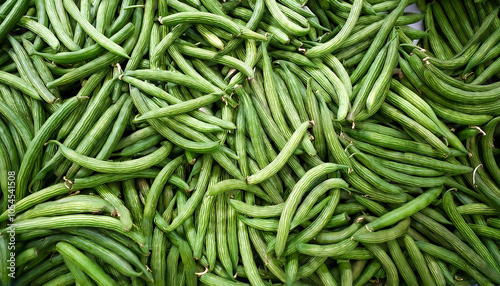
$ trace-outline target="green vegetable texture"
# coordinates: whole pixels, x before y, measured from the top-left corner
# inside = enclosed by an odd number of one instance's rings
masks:
[[[496,0],[133,0],[5,0],[0,3],[0,286],[33,285],[215,285],[358,286],[377,285],[500,285],[500,96],[500,2]]]

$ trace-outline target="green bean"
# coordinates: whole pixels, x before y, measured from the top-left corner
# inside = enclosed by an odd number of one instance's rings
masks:
[[[222,16],[216,15],[210,13],[202,12],[181,12],[174,15],[159,18],[161,24],[166,25],[174,25],[182,23],[206,24],[220,27],[224,29],[233,34],[233,36],[241,36],[245,38],[252,39],[266,40],[266,37],[256,33],[251,30],[237,24],[233,22]]]
[[[340,194],[340,190],[337,189],[330,192],[331,196],[327,204],[323,209],[320,214],[315,221],[308,226],[290,241],[284,253],[285,257],[296,251],[297,245],[301,243],[305,243],[309,241],[316,236],[317,233],[328,223],[329,217],[331,217],[338,203]]]
[[[470,91],[459,89],[437,79],[434,76],[429,70],[425,70],[424,73],[425,79],[430,87],[440,94],[451,100],[459,102],[468,103],[483,103],[491,101],[495,99],[494,94],[500,90],[500,87],[495,88],[487,91]]]
[[[349,238],[338,243],[332,244],[323,245],[303,244],[297,244],[297,251],[300,253],[317,257],[323,257],[338,256],[343,254],[355,248],[358,243],[353,241]]]
[[[59,142],[54,140],[50,140],[49,143],[54,143],[58,145],[64,156],[73,162],[92,170],[104,173],[131,173],[146,169],[157,164],[165,159],[169,155],[172,145],[168,142],[164,143],[158,150],[146,156],[133,160],[122,162],[109,162],[78,154],[74,150],[70,149]]]
[[[498,229],[489,227],[484,225],[474,224],[469,224],[469,227],[478,235],[482,237],[489,238],[496,240],[499,240],[500,238],[500,232]]]
[[[99,142],[105,143],[106,139],[104,133],[108,130],[110,130],[112,122],[118,114],[122,106],[126,101],[130,101],[127,95],[122,95],[117,101],[116,103],[111,106],[102,114],[88,134],[87,133],[75,150],[78,154],[85,155],[89,155],[93,157],[97,155],[95,153],[100,152],[100,148],[98,146]],[[72,164],[70,168],[66,169],[70,166],[70,161],[66,161],[57,167],[55,173],[56,175],[60,175],[66,172],[66,177],[72,179],[77,172],[80,168],[80,166],[76,164]],[[96,148],[94,155],[91,151],[94,148]],[[98,138],[101,138],[98,142]]]
[[[209,115],[199,110],[188,113],[192,116],[197,119],[196,124],[192,124],[187,119],[184,115],[178,116],[174,116],[174,118],[180,118],[187,123],[189,122],[193,128],[199,128],[199,132],[200,131],[212,130],[209,132],[217,131],[221,130],[213,126],[214,125],[218,126],[225,129],[235,129],[235,125],[231,122],[225,121],[214,116]],[[127,76],[122,77],[123,82],[124,81],[131,84],[141,90],[149,94],[164,100],[171,104],[175,104],[182,103],[183,101],[166,92],[162,89],[156,86],[134,78]],[[167,106],[166,102],[161,102],[153,99],[157,104],[163,107]],[[196,120],[188,119],[194,122]]]
[[[457,254],[451,251],[441,247],[431,244],[427,242],[419,241],[415,241],[416,246],[425,252],[437,258],[447,262],[458,268],[463,270],[473,277],[477,281],[483,285],[494,285],[485,277],[474,268],[472,267],[464,260]]]
[[[21,69],[26,75],[28,80],[37,92],[42,99],[48,103],[55,103],[56,98],[47,88],[41,79],[39,75],[35,70],[32,63],[23,47],[11,36],[9,34],[7,37],[10,43],[14,50],[20,64],[17,69]]]
[[[202,201],[200,208],[200,212],[198,216],[197,235],[196,241],[193,253],[195,257],[200,258],[202,254],[204,239],[205,241],[205,236],[209,222],[210,218],[211,209],[213,205],[213,201],[216,199],[212,196],[205,196]],[[209,168],[206,176],[210,175],[210,178],[208,186],[211,187],[217,184],[220,179],[220,174],[221,170],[219,165],[214,165],[211,175]],[[203,185],[206,186],[206,183]]]
[[[363,5],[363,1],[357,0],[353,4],[346,22],[340,31],[336,34],[334,38],[326,42],[307,50],[305,54],[309,57],[320,57],[330,53],[334,50],[347,38],[348,38],[357,21],[361,11]]]
[[[229,179],[220,182],[213,186],[211,186],[207,189],[206,196],[214,196],[227,191],[234,190],[244,190],[253,193],[263,199],[269,202],[271,201],[267,194],[259,187],[255,185],[250,185],[246,183],[246,182],[242,180]]]
[[[395,44],[395,38],[389,42],[383,47],[381,52],[377,55],[370,66],[366,76],[365,76],[360,84],[360,89],[357,93],[351,109],[347,117],[347,121],[354,122],[359,113],[365,108],[366,104],[366,99],[373,85],[379,77],[382,70],[386,66],[381,63],[384,61],[388,61],[391,57],[386,56],[390,48]],[[395,52],[391,49],[390,51]]]
[[[429,270],[436,283],[436,285],[446,285],[446,279],[443,272],[435,258],[427,254],[423,254],[425,259],[428,264]]]
[[[360,204],[366,207],[369,211],[378,216],[382,216],[384,214],[388,212],[388,210],[382,205],[363,196],[355,195],[354,196],[355,200]]]
[[[389,148],[398,151],[409,152],[430,157],[439,158],[445,157],[443,153],[433,148],[429,145],[424,143],[397,138],[382,134],[370,131],[360,130],[355,129],[353,130],[345,130],[346,134],[347,133],[355,139],[362,140],[378,146],[383,147]],[[450,149],[450,155],[454,156],[458,153],[453,153],[458,150]],[[386,141],[389,137],[391,141]],[[463,154],[460,151],[459,154]]]
[[[28,185],[27,176],[33,171],[33,161],[43,148],[43,144],[48,140],[50,135],[62,122],[78,105],[80,99],[76,96],[68,100],[51,116],[50,116],[30,143],[25,155],[25,160],[22,161],[18,176],[18,182],[16,188],[16,196],[18,199],[22,199],[26,192],[26,186]]]
[[[395,9],[384,19],[381,27],[375,38],[373,43],[368,50],[362,61],[351,75],[351,80],[353,84],[357,82],[366,71],[374,58],[375,58],[376,54],[381,48],[394,25],[397,19],[402,13],[404,9],[408,4],[409,1],[401,1]]]
[[[73,262],[95,281],[99,283],[99,285],[117,285],[102,269],[69,243],[59,242],[56,246],[58,251],[66,258]]]
[[[423,282],[430,285],[435,285],[434,281],[433,281],[423,255],[418,248],[415,242],[411,236],[405,234],[404,238],[404,242],[407,250],[410,257],[414,262],[414,264]]]
[[[199,153],[205,150],[209,152],[213,152],[215,150],[219,148],[219,144],[215,142],[209,142],[209,139],[201,139],[208,142],[195,142],[187,140],[177,134],[172,130],[168,128],[160,121],[151,119],[149,122],[157,131],[165,137],[174,142],[178,145],[183,146],[184,149]],[[134,104],[140,108],[141,113],[147,112],[150,108],[140,93],[136,88],[133,88],[131,94],[134,101]],[[170,122],[178,125],[178,122],[172,121]]]
[[[151,255],[151,263],[152,271],[154,275],[154,281],[159,285],[165,285],[165,278],[166,262],[165,255],[167,244],[166,246],[167,239],[165,235],[158,229],[160,228],[155,228],[153,236],[152,250]]]
[[[65,9],[71,16],[88,35],[103,47],[109,51],[118,55],[122,56],[126,58],[130,58],[125,50],[120,46],[115,43],[105,36],[94,27],[92,25],[87,19],[85,19],[78,9],[78,7],[71,1],[66,0],[63,1]]]
[[[442,190],[442,187],[436,187],[429,190],[425,193],[414,199],[404,205],[385,214],[380,217],[374,221],[369,223],[365,225],[365,228],[370,231],[375,231],[390,225],[394,223],[410,216],[422,209],[431,203],[434,199],[438,197]]]
[[[233,199],[229,199],[227,203],[239,213],[247,215],[251,217],[258,218],[265,218],[276,217],[280,215],[283,209],[284,205],[283,203],[281,204],[265,206],[249,205],[243,202]]]
[[[143,121],[147,119],[157,118],[167,116],[171,116],[188,112],[213,103],[221,98],[220,94],[208,94],[208,95],[198,98],[190,100],[180,103],[147,112],[141,115],[134,120],[138,122]]]
[[[69,272],[69,270],[66,265],[60,265],[38,276],[35,280],[31,282],[31,285],[39,286],[44,284],[54,279],[57,279],[62,276],[62,277],[66,277],[66,276]]]
[[[227,221],[227,209],[226,200],[221,194],[216,197],[215,207],[216,217],[215,225],[216,223],[216,234],[217,256],[229,276],[233,276],[233,264],[232,264],[228,242],[229,237]]]
[[[352,86],[350,78],[348,73],[345,68],[340,61],[340,59],[339,55],[335,56],[331,55],[326,55],[322,57],[322,59],[325,63],[327,65],[333,70],[340,79],[345,87],[345,89],[347,92],[350,99],[352,99]]]
[[[277,94],[275,81],[272,70],[271,62],[269,57],[267,53],[267,48],[263,43],[261,46],[262,51],[263,73],[264,79],[264,83],[267,88],[265,93],[270,110],[275,122],[279,129],[286,139],[291,137],[291,133],[285,120],[279,99]]]
[[[302,203],[298,208],[294,216],[292,221],[302,222],[312,207],[319,197],[325,193],[330,189],[337,187],[346,189],[349,186],[341,179],[333,178],[324,181],[320,184],[313,188],[307,196],[302,202]]]
[[[455,52],[459,52],[463,47],[463,45],[460,40],[458,36],[463,34],[459,33],[457,34],[451,25],[443,9],[439,3],[433,3],[432,5],[428,5],[427,8],[432,9],[435,16],[435,19],[439,25],[442,30],[443,34],[448,38],[451,46]],[[451,14],[454,15],[454,13]]]
[[[178,72],[163,71],[151,70],[135,70],[133,71],[128,71],[124,73],[125,76],[129,76],[134,77],[140,79],[152,79],[161,81],[172,82],[181,85],[187,86],[198,90],[205,93],[216,93],[220,91],[218,88],[212,85],[207,82],[198,82],[192,76],[184,75]]]
[[[162,191],[169,178],[177,167],[179,167],[182,162],[183,157],[179,156],[173,160],[168,163],[160,172],[152,184],[151,189],[144,205],[144,212],[142,224],[143,230],[146,236],[146,245],[150,245],[153,228],[152,230],[152,226],[153,220],[157,204]]]
[[[382,103],[381,110],[382,114],[399,122],[404,126],[420,135],[427,142],[435,148],[439,150],[445,154],[449,154],[449,150],[447,146],[438,138],[428,130],[417,122],[401,113],[396,108],[386,103]]]
[[[1,12],[6,12],[10,10],[7,15],[2,17],[2,22],[0,25],[0,42],[2,42],[8,34],[15,26],[29,7],[29,1],[11,1],[13,2],[3,3],[2,8],[6,10]]]
[[[201,282],[207,285],[212,286],[222,285],[233,286],[246,286],[251,284],[249,284],[238,282],[234,282],[228,279],[224,278],[221,277],[211,273],[208,273],[204,274],[199,278]]]
[[[469,226],[463,217],[459,214],[450,191],[447,191],[443,196],[443,206],[448,216],[453,223],[466,240],[478,254],[484,258],[490,265],[498,270],[498,266],[495,260],[481,241],[471,228]]]
[[[401,275],[405,281],[409,285],[419,285],[417,281],[416,277],[406,259],[401,249],[397,240],[388,240],[387,244],[393,260]]]
[[[287,261],[285,267],[286,279],[286,283],[289,285],[293,285],[293,284],[296,280],[296,276],[299,265],[298,256],[298,254],[299,253],[295,252],[287,258]]]
[[[363,243],[380,243],[389,241],[395,239],[404,235],[409,227],[410,219],[406,218],[407,219],[401,220],[395,227],[386,230],[382,230],[375,232],[360,234],[352,236],[353,239]]]
[[[426,227],[430,227],[433,232],[439,232],[439,235],[445,235],[452,248],[461,253],[461,256],[465,258],[470,264],[478,269],[485,274],[491,279],[495,281],[499,279],[498,274],[483,258],[476,253],[467,245],[461,240],[443,226],[422,214],[416,213],[411,217],[420,222]],[[438,257],[436,257],[442,259],[444,258]]]
[[[436,56],[441,59],[449,59],[453,57],[453,54],[450,48],[443,42],[436,29],[432,9],[425,9],[425,25],[427,28],[429,35],[429,42],[432,49]]]
[[[142,275],[142,273],[134,271],[134,270],[128,261],[127,261],[116,253],[110,250],[91,240],[86,239],[78,236],[66,235],[54,235],[46,238],[44,242],[44,247],[51,245],[60,241],[70,243],[80,249],[97,256],[107,263],[111,265],[115,268],[121,273],[125,275],[134,277],[138,277]]]
[[[35,266],[23,275],[23,277],[19,277],[16,282],[22,285],[26,285],[41,274],[46,272],[51,269],[63,263],[64,263],[63,258],[60,254],[55,254],[43,262]]]
[[[292,35],[297,36],[302,36],[308,33],[309,27],[308,28],[304,28],[298,25],[291,21],[287,17],[280,9],[277,3],[273,0],[265,0],[265,2],[266,6],[273,17],[286,32]]]
[[[10,133],[7,126],[5,124],[1,119],[0,122],[0,142],[2,142],[6,150],[16,150],[15,144],[11,134]],[[9,160],[13,171],[17,172],[19,171],[20,163],[20,157],[17,152],[10,152],[9,155]]]
[[[255,229],[251,228],[248,229],[250,238],[258,254],[263,261],[269,263],[267,267],[268,267],[273,274],[279,279],[284,282],[286,281],[286,275],[282,269],[279,265],[277,260],[272,253],[267,253],[266,248],[266,244],[262,237],[261,233]],[[255,203],[254,196],[250,193],[246,193],[245,198],[247,203],[251,204]]]
[[[337,243],[343,240],[352,236],[356,231],[360,229],[362,225],[361,222],[363,222],[364,218],[362,217],[358,217],[360,218],[355,219],[353,223],[349,226],[341,230],[333,232],[334,231],[323,231],[317,234],[315,238],[316,243],[325,244]]]
[[[29,125],[26,121],[21,118],[20,115],[4,102],[2,101],[0,104],[0,112],[9,122],[9,127],[11,130],[11,132],[16,132],[19,137],[24,145],[28,147],[33,137],[33,127]]]
[[[384,101],[387,92],[385,92],[387,86],[388,86],[391,79],[392,71],[396,67],[398,58],[396,48],[399,44],[399,39],[396,34],[395,38],[388,47],[387,58],[384,64],[384,67],[381,72],[379,79],[376,80],[371,90],[368,94],[366,100],[366,106],[368,113],[373,114],[377,106],[380,106],[380,102]]]
[[[33,209],[31,209],[16,217],[16,221],[38,217],[47,216],[53,216],[83,212],[94,213],[98,213],[102,212],[110,214],[114,213],[114,208],[108,203],[100,198],[91,196],[79,195],[71,197],[73,200],[67,200],[63,199],[53,202],[49,202],[36,205]]]
[[[495,215],[500,211],[498,211],[494,208],[482,203],[469,203],[471,204],[460,205],[462,206],[457,206],[457,210],[460,214],[465,215],[469,214],[476,215],[474,214],[487,215]]]
[[[256,184],[263,181],[267,179],[278,172],[286,163],[288,159],[293,153],[301,141],[310,122],[304,122],[295,132],[276,158],[269,164],[258,172],[246,178],[247,182],[250,184]]]
[[[40,37],[52,48],[57,51],[60,47],[60,45],[59,41],[53,33],[47,28],[43,25],[31,19],[24,17],[23,17],[18,21],[18,25],[28,29],[32,31],[38,35]]]
[[[124,231],[120,222],[116,219],[110,217],[93,215],[78,214],[74,215],[69,215],[53,217],[42,217],[24,220],[15,224],[16,231],[20,233],[27,232],[38,229],[51,228],[55,229],[59,228],[74,227],[83,227],[87,226],[92,227],[98,227],[110,229],[125,235],[133,239],[137,242],[142,244],[144,239],[140,234],[134,231],[128,232]]]
[[[236,269],[239,263],[239,259],[240,255],[238,241],[238,228],[237,211],[232,208],[227,207],[227,225],[228,232],[227,230],[228,247],[231,260],[233,269],[235,273],[238,273]],[[242,193],[240,192],[235,195],[235,199],[242,199]],[[225,205],[227,206],[227,201]]]
[[[205,243],[205,254],[207,257],[209,267],[213,269],[215,268],[215,264],[217,260],[217,245],[216,231],[217,227],[216,220],[216,211],[214,206],[210,211],[209,216],[209,223],[208,228],[206,232],[206,236],[204,237]],[[218,198],[214,198],[215,201]]]
[[[383,267],[387,275],[386,280],[387,285],[399,285],[399,278],[396,266],[395,265],[386,252],[379,244],[364,243],[365,247],[371,252],[373,253],[375,257],[379,260]]]
[[[49,60],[62,64],[67,63],[72,63],[85,60],[91,59],[95,57],[105,50],[105,49],[98,44],[93,45],[76,51],[70,52],[60,52],[53,54],[40,52],[33,50],[32,51],[28,50],[28,52],[34,55],[38,55]],[[131,36],[134,31],[134,27],[132,23],[128,23],[109,39],[118,44],[122,43],[127,37]]]
[[[311,60],[306,57],[299,54],[287,51],[279,50],[274,50],[268,53],[270,55],[275,58],[279,59],[283,59],[289,61],[290,61],[298,65],[304,66],[308,66],[313,68],[317,67],[316,66]]]
[[[178,48],[180,52],[189,56],[196,58],[207,60],[211,60],[229,67],[232,67],[237,69],[243,73],[249,78],[253,78],[254,76],[253,69],[252,71],[251,67],[244,63],[239,60],[227,55],[217,56],[217,53],[203,49],[192,47],[188,45],[182,45],[174,44],[176,48]]]
[[[325,163],[309,170],[297,183],[294,187],[289,196],[285,204],[280,220],[278,231],[276,249],[276,254],[280,257],[285,248],[286,239],[288,235],[290,229],[290,225],[292,220],[292,216],[296,209],[300,200],[305,192],[309,188],[312,181],[321,176],[327,173],[333,172],[341,169],[345,169],[348,167],[346,166],[329,163]]]
[[[73,262],[65,257],[64,262],[66,266],[67,266],[70,271],[70,273],[74,278],[74,282],[77,283],[88,285],[94,285],[93,281]]]
[[[494,159],[493,150],[493,140],[496,126],[500,120],[499,116],[493,119],[486,125],[485,130],[486,135],[482,138],[481,142],[483,159],[484,164],[486,168],[492,176],[494,180],[498,183],[500,179],[496,177],[500,173],[500,169]]]

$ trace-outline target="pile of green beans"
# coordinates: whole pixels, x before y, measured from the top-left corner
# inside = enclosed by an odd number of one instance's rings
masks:
[[[356,285],[500,285],[500,151],[494,145],[500,134],[500,0],[226,0],[4,0],[0,7],[0,285],[213,285],[217,286],[236,285]],[[422,21],[423,31],[407,26]],[[410,5],[416,5],[420,13],[407,12]]]

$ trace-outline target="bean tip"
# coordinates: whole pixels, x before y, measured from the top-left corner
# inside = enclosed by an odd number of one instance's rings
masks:
[[[198,276],[202,276],[207,273],[208,273],[209,269],[207,266],[205,266],[205,270],[202,272],[197,272],[194,274]]]

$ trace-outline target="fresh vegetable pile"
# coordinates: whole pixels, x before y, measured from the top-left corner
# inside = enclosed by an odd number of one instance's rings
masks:
[[[500,131],[500,25],[498,0],[447,0],[428,2],[421,0],[233,0],[6,0],[0,7],[0,190],[0,285],[470,285],[500,285],[500,186],[499,151],[493,144]],[[424,20],[424,32],[406,25]],[[403,12],[410,5],[416,3],[421,13]]]

